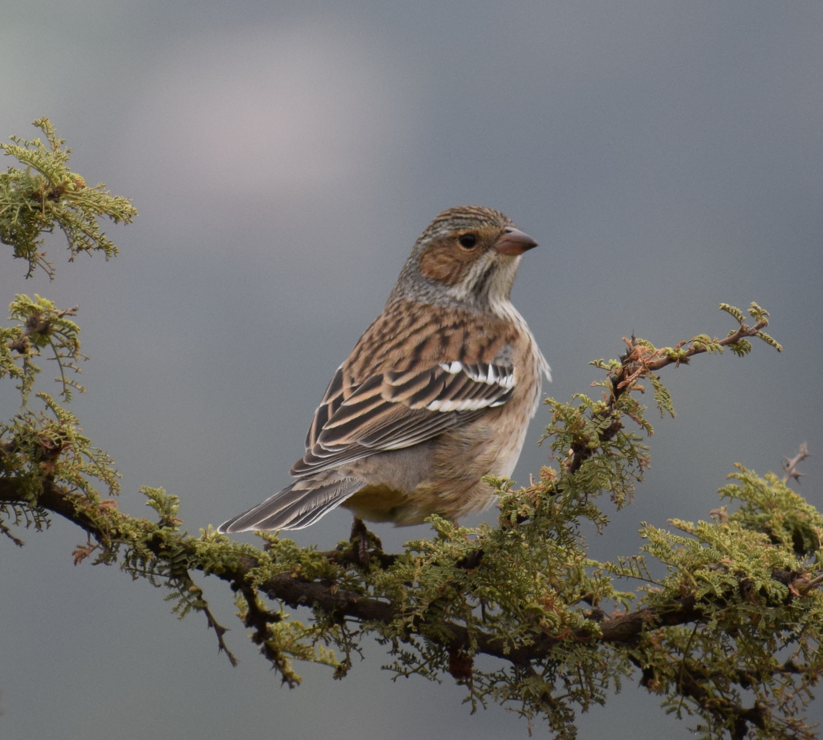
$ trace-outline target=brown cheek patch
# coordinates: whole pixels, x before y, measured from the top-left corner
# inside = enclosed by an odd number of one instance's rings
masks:
[[[455,285],[459,280],[465,258],[471,255],[458,255],[447,241],[435,241],[421,255],[419,264],[421,273],[424,277],[435,280],[449,286]]]

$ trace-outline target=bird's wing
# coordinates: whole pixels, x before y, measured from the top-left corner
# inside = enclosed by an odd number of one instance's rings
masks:
[[[488,409],[503,405],[511,396],[515,386],[514,366],[504,354],[497,363],[442,362],[426,368],[414,367],[402,372],[388,371],[372,375],[356,386],[347,381],[344,365],[336,372],[315,415],[306,440],[306,454],[291,470],[292,476],[303,477],[385,451],[405,448],[428,440],[450,429],[463,425]]]

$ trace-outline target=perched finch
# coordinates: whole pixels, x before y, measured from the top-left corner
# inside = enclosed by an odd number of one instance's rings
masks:
[[[417,240],[381,315],[370,326],[332,378],[307,433],[305,455],[290,469],[295,481],[260,504],[220,525],[223,533],[257,530],[302,529],[338,506],[348,507],[360,519],[416,525],[435,513],[452,520],[485,509],[494,499],[493,488],[481,480],[484,475],[511,476],[523,445],[529,420],[534,415],[541,394],[541,374],[549,378],[549,367],[527,325],[509,299],[521,255],[538,244],[514,226],[507,216],[490,208],[467,206],[450,209],[438,215]]]

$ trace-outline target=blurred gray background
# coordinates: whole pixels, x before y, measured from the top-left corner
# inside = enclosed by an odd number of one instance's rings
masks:
[[[49,241],[58,279],[24,279],[25,266],[0,249],[0,304],[21,292],[44,294],[66,307],[80,303],[87,394],[72,404],[88,436],[113,454],[123,477],[122,509],[148,515],[138,485],[162,486],[182,498],[182,515],[190,531],[225,520],[284,486],[326,382],[381,307],[413,242],[435,214],[457,204],[499,207],[542,245],[526,256],[513,295],[553,367],[552,395],[565,400],[599,376],[587,362],[618,355],[631,332],[660,344],[733,328],[716,304],[758,302],[771,312],[782,355],[761,344],[747,360],[725,354],[664,372],[679,418],[656,422],[651,468],[635,499],[590,546],[599,559],[637,552],[639,522],[707,518],[735,461],[765,473],[806,440],[812,452],[800,490],[820,507],[823,448],[820,389],[823,255],[823,5],[818,1],[531,0],[388,3],[369,0],[138,2],[6,0],[0,26],[0,137],[37,135],[29,122],[47,114],[74,150],[74,169],[133,199],[141,214],[135,226],[107,228],[123,252],[109,264],[98,256],[66,265],[60,238]],[[414,679],[391,682],[383,649],[372,643],[346,680],[334,683],[329,669],[305,665],[300,689],[286,690],[244,637],[225,584],[202,580],[241,664],[232,670],[198,614],[178,624],[160,593],[112,568],[70,565],[80,532],[58,520],[47,534],[25,533],[25,550],[1,540],[0,736],[17,740],[176,737],[494,738],[527,736],[527,723],[496,706],[471,717],[460,687]],[[607,706],[579,718],[582,738],[690,737],[685,724],[662,715],[657,700],[629,683]],[[295,538],[327,549],[349,533],[349,514],[337,511]],[[547,458],[536,443],[549,415],[540,408],[515,477],[525,483]],[[389,550],[429,530],[376,528]],[[8,382],[0,391],[3,419],[16,412],[16,395]]]

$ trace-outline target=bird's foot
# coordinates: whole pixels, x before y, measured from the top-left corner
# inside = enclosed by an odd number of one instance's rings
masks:
[[[350,538],[350,542],[352,546],[352,550],[354,557],[358,564],[364,567],[368,566],[370,562],[369,546],[370,542],[370,537],[374,537],[368,530],[361,518],[355,517],[353,521]],[[378,546],[382,550],[378,539]]]
[[[328,559],[342,566],[354,565],[366,568],[376,563],[383,569],[391,567],[399,556],[392,554],[386,554],[383,550],[381,539],[369,531],[361,519],[354,518],[348,546],[344,547],[342,543],[333,551],[323,553]]]

